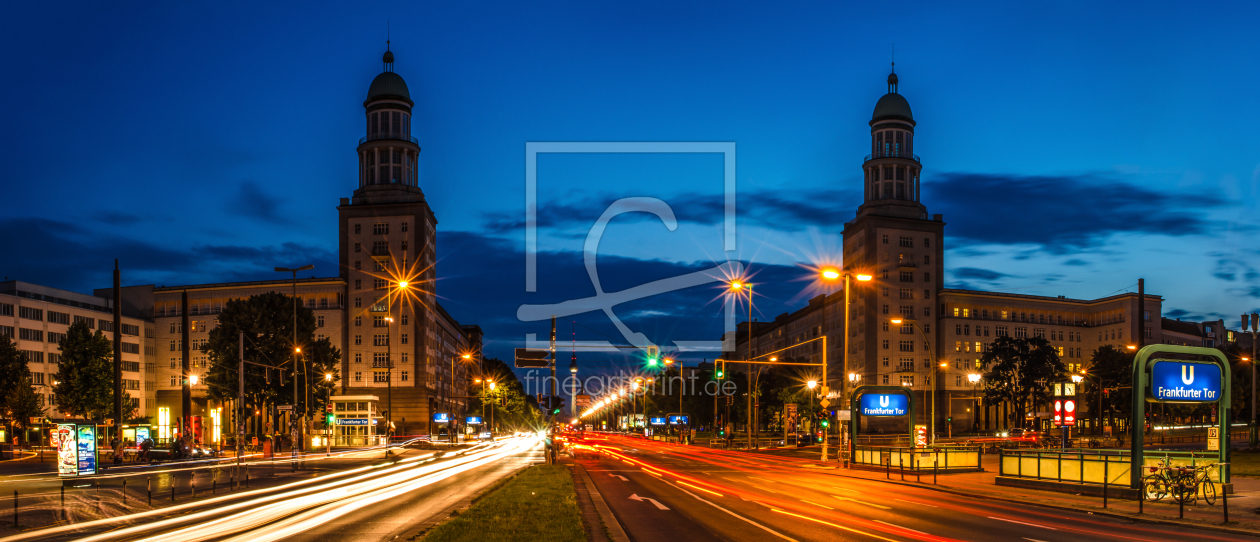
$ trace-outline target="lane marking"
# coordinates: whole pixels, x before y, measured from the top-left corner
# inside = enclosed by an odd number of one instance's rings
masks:
[[[697,486],[679,480],[678,483],[695,489],[709,493],[718,497],[723,497],[723,495],[719,493]]]
[[[807,516],[784,511],[776,508],[771,508],[772,511],[782,514],[788,515],[831,526],[848,531],[872,537],[873,538],[890,542],[896,542],[895,540],[883,537],[867,532],[854,529]]]
[[[835,508],[830,507],[813,502],[807,500],[801,499],[801,502],[803,502],[817,506],[823,508],[830,510],[835,510]]]
[[[627,498],[638,501],[649,501],[653,504],[660,510],[670,510],[670,509],[656,500],[648,497],[640,497],[636,494],[633,494]]]
[[[1047,542],[1035,539],[1028,538],[1024,537],[1023,540],[1026,540],[1032,542]]]
[[[1056,528],[1043,525],[1013,520],[997,517],[989,516],[989,519],[992,519],[1012,523],[1042,528],[1052,530],[1059,530]]]
[[[625,477],[621,475],[615,474],[611,474],[609,475],[620,479],[623,481],[628,481],[628,478]]]
[[[748,478],[759,480],[770,483],[779,483],[779,482],[753,476],[749,476]]]
[[[873,521],[893,527],[904,530],[924,535],[931,536],[924,532],[919,530],[911,529],[881,520],[873,520]]]
[[[845,492],[855,493],[859,493],[858,491],[851,489],[843,488],[832,486],[831,487],[832,489]]]
[[[763,530],[790,542],[798,542],[798,541],[752,520],[722,507],[699,496],[677,486],[666,480],[661,480],[666,483],[672,485],[677,489],[704,503],[714,507],[730,515],[740,519]],[[773,508],[763,504],[763,506],[773,509]],[[761,504],[760,502],[752,501]]]
[[[912,504],[919,506],[923,506],[932,507],[934,508],[938,506],[912,501],[910,501],[898,498],[895,498],[895,500]]]
[[[858,500],[846,497],[837,496],[836,494],[831,496],[840,500],[848,501],[869,506],[886,510],[891,510],[891,507],[886,506],[868,502]]]

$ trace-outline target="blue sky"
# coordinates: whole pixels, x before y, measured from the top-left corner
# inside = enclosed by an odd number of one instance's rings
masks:
[[[8,204],[0,211],[0,275],[82,292],[109,284],[112,258],[122,258],[126,283],[177,284],[275,277],[271,267],[315,261],[318,275],[335,275],[336,203],[356,187],[354,146],[363,134],[362,100],[380,65],[388,20],[397,66],[416,102],[413,129],[422,146],[420,182],[439,220],[439,296],[457,319],[483,325],[492,340],[488,353],[502,356],[527,333],[547,330],[515,319],[517,306],[592,295],[579,253],[590,222],[619,197],[656,197],[670,204],[680,222],[673,232],[645,214],[617,219],[600,244],[600,277],[610,291],[713,266],[728,259],[750,261],[762,285],[757,317],[772,318],[818,293],[803,266],[838,255],[840,229],[857,208],[871,109],[883,92],[894,42],[901,87],[918,120],[916,150],[924,162],[924,203],[947,220],[947,286],[1086,298],[1106,296],[1146,278],[1149,292],[1165,296],[1164,315],[1228,319],[1260,307],[1260,248],[1255,241],[1260,165],[1258,47],[1253,3],[899,3],[630,3],[384,2],[372,4],[236,3],[115,5],[15,3],[1,20],[0,171]],[[541,285],[534,295],[523,292],[524,147],[529,141],[723,141],[737,144],[738,249],[724,254],[720,227],[722,163],[718,155],[556,156],[539,160]],[[617,314],[656,341],[712,339],[722,331],[717,290],[704,287],[623,305]],[[612,332],[603,314],[575,318],[592,329],[581,340]]]

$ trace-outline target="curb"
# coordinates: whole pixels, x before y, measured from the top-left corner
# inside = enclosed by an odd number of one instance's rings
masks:
[[[1026,501],[982,494],[974,494],[945,488],[935,487],[929,484],[917,484],[897,481],[883,480],[854,476],[848,476],[836,473],[819,472],[834,476],[930,490],[967,497],[978,498],[1016,504],[1037,506],[1052,509],[1079,513],[1085,512],[1090,514],[1151,524],[1186,527],[1256,537],[1260,537],[1260,531],[1248,530],[1217,525],[1167,520],[1095,510],[1084,510],[1065,506]],[[813,465],[809,468],[817,469],[818,465]]]

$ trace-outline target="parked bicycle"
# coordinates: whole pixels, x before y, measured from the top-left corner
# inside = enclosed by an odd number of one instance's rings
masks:
[[[1161,460],[1157,465],[1149,468],[1153,473],[1143,478],[1142,490],[1145,499],[1158,502],[1170,494],[1175,502],[1194,504],[1200,497],[1209,505],[1214,505],[1216,498],[1216,486],[1210,475],[1220,464],[1211,464],[1195,467],[1165,467]]]

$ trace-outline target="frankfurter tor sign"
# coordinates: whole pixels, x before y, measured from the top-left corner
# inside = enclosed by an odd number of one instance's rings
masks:
[[[1229,463],[1229,415],[1231,376],[1229,363],[1221,351],[1213,348],[1155,344],[1142,348],[1135,357],[1132,376],[1132,396],[1130,452],[1130,488],[1140,490],[1144,464],[1143,430],[1147,403],[1203,405],[1216,403],[1219,441],[1215,450],[1210,445],[1208,451],[1215,451],[1217,461],[1224,464],[1220,470],[1220,484],[1230,484]],[[1196,359],[1171,359],[1157,355],[1181,355]]]

